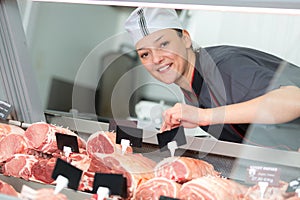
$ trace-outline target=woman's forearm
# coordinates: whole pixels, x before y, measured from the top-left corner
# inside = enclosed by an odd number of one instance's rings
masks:
[[[287,122],[300,117],[300,88],[293,86],[287,86],[271,91],[264,95],[248,101],[236,104],[229,105],[210,109],[206,109],[204,112],[208,118],[208,124],[218,124],[223,123],[227,124],[229,123],[233,124],[238,123],[258,123],[271,124],[282,123]],[[200,115],[204,113],[200,110]]]

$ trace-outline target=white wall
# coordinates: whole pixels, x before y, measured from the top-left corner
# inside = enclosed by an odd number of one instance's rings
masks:
[[[89,87],[95,87],[103,70],[100,68],[102,55],[108,52],[117,50],[121,44],[126,43],[132,46],[130,38],[125,33],[123,27],[123,23],[129,14],[134,8],[119,7],[78,4],[48,3],[39,3],[28,0],[27,4],[22,3],[23,7],[20,10],[22,14],[28,41],[32,57],[32,61],[37,77],[42,98],[45,106],[47,102],[51,78],[54,76],[72,81],[75,80],[80,83]],[[186,26],[195,42],[200,46],[207,46],[223,44],[229,44],[246,46],[255,48],[269,52],[279,56],[300,65],[299,49],[297,44],[300,44],[300,16],[291,15],[261,14],[233,12],[235,13],[216,11],[197,11],[193,10],[188,13],[191,16],[185,20]],[[148,85],[144,92],[145,98],[172,101],[180,101],[182,97],[178,88],[173,85],[169,86],[160,83],[152,78],[145,70],[141,69],[136,84],[144,82],[154,83],[153,86]]]
[[[111,6],[101,6],[78,4],[48,3],[38,3],[34,2],[32,6],[33,11],[28,29],[28,38],[33,64],[39,84],[41,95],[45,104],[47,103],[49,89],[52,77],[57,77],[71,81],[76,80],[87,87],[96,87],[95,84],[98,80],[100,71],[101,55],[115,49],[117,45],[111,39],[109,44],[105,44],[104,47],[96,48],[117,32],[117,26],[113,22],[117,22],[119,18],[118,14],[119,10]]]
[[[239,45],[259,49],[273,54],[290,61],[300,66],[300,59],[299,55],[300,51],[300,15],[284,14],[274,14],[252,13],[229,12],[213,11],[193,11],[195,10],[189,12],[190,16],[187,22],[187,29],[190,30],[192,37],[197,44],[201,46],[207,46],[225,44]]]

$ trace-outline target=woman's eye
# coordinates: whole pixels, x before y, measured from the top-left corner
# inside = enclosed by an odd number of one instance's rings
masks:
[[[167,41],[162,43],[161,44],[161,48],[166,46],[170,43]]]
[[[142,58],[144,58],[148,56],[148,53],[143,53],[139,56]]]

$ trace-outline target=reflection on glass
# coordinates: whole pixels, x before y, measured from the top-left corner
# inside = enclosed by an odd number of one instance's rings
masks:
[[[126,118],[135,116],[134,107],[139,101],[144,100],[158,102],[162,100],[172,105],[176,102],[183,102],[183,97],[177,87],[160,84],[147,73],[137,58],[131,40],[126,33],[123,26],[125,20],[134,8],[121,6],[74,4],[35,2],[23,6],[23,13],[26,10],[31,12],[22,15],[32,59],[33,66],[35,70],[43,103],[43,108],[67,112],[71,109],[75,109],[80,113],[110,117]],[[205,47],[225,44],[255,48],[278,56],[300,66],[299,48],[295,44],[299,43],[300,16],[285,14],[235,12],[211,10],[177,10],[184,25],[191,34],[195,47]],[[152,84],[161,86],[151,88],[143,86]]]

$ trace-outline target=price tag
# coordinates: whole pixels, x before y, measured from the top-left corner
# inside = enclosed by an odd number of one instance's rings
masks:
[[[111,196],[112,195],[117,195],[122,197],[125,198],[127,197],[127,179],[122,176],[124,175],[120,174],[110,174],[100,173],[96,173],[94,177],[93,189],[92,193],[97,193],[98,188],[100,187],[104,187],[109,188]]]
[[[56,164],[52,174],[52,177],[55,181],[59,175],[61,175],[66,178],[68,179],[68,187],[72,189],[77,190],[80,182],[83,171],[79,169],[63,160],[59,158],[57,158]]]
[[[129,140],[130,142],[130,146],[137,147],[142,147],[143,131],[142,129],[130,127],[124,126],[119,126],[118,124],[116,134],[116,142],[117,144],[121,144],[121,140],[124,139]]]
[[[274,167],[258,166],[251,166],[247,169],[247,173],[246,180],[247,182],[252,184],[256,184],[260,182],[264,182],[268,183],[269,186],[279,186],[280,176],[280,169]]]
[[[176,141],[178,147],[187,143],[186,138],[184,131],[184,129],[181,125],[181,127],[175,128],[171,130],[160,133],[157,134],[158,144],[160,148],[161,151],[165,151],[168,150],[168,143],[174,141]]]
[[[12,111],[13,107],[13,106],[8,103],[4,101],[1,101],[0,99],[0,119],[4,119],[3,120],[7,119],[7,118]]]
[[[110,120],[109,121],[109,131],[115,131],[116,133],[117,129],[117,126],[124,126],[128,127],[137,128],[137,121],[127,120],[118,120],[112,119]]]
[[[288,188],[287,188],[286,192],[288,193],[293,192],[297,192],[295,191],[300,190],[300,178],[296,178],[298,179],[295,179],[289,182]]]
[[[71,148],[72,152],[79,153],[78,141],[76,136],[68,135],[67,134],[55,133],[56,137],[56,140],[58,149],[62,150],[62,151],[64,150],[64,146],[69,147]]]

